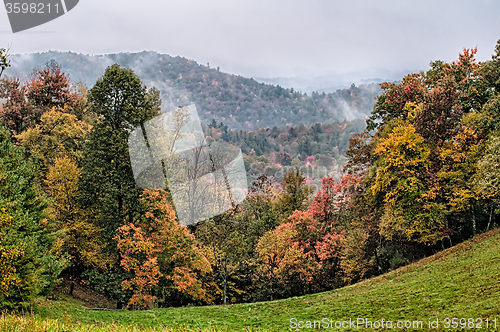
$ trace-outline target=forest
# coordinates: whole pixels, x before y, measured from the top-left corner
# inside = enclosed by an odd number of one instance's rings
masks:
[[[489,62],[475,60],[476,49],[464,49],[455,62],[432,61],[427,71],[406,75],[400,82],[384,83],[367,122],[321,122],[294,126],[229,129],[229,124],[216,117],[204,127],[207,141],[225,142],[244,151],[249,183],[247,199],[224,213],[191,226],[180,225],[170,189],[140,189],[133,175],[127,141],[130,131],[161,113],[162,101],[160,90],[145,86],[134,70],[111,64],[89,90],[79,82],[72,82],[54,60],[35,70],[26,82],[4,75],[10,71],[7,51],[1,49],[0,116],[0,297],[1,308],[27,308],[40,296],[50,297],[61,282],[85,285],[113,300],[118,308],[143,309],[188,305],[210,305],[273,300],[335,289],[378,275],[450,247],[497,226],[500,208],[500,39]],[[323,177],[310,179],[304,170],[325,166],[330,172]],[[274,175],[288,165],[282,177]]]

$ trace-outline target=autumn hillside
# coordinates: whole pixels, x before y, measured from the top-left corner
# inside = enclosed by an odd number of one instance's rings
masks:
[[[365,126],[361,121],[320,123],[236,131],[229,128],[234,121],[209,120],[197,139],[197,147],[177,154],[176,145],[184,139],[183,128],[198,120],[183,105],[170,110],[168,128],[162,125],[159,145],[144,138],[142,149],[129,145],[129,138],[161,115],[163,93],[143,83],[137,72],[117,63],[107,67],[89,90],[70,80],[59,63],[51,60],[33,72],[27,82],[12,76],[8,51],[0,48],[0,96],[3,100],[0,110],[0,309],[15,310],[36,309],[39,298],[54,299],[61,285],[68,285],[70,295],[82,286],[106,299],[106,308],[131,311],[98,313],[52,302],[47,317],[68,310],[67,320],[132,322],[149,325],[227,326],[229,330],[246,326],[282,329],[290,315],[302,317],[324,316],[426,319],[432,315],[494,319],[498,305],[498,239],[496,231],[500,224],[500,39],[489,61],[476,60],[477,48],[463,50],[454,62],[432,61],[428,70],[404,76],[400,82],[384,82]],[[289,110],[291,104],[296,110],[302,97],[313,107],[309,121],[325,110],[315,100],[289,90],[273,87],[280,112],[265,115],[283,124],[304,116]],[[244,104],[258,85],[262,99],[271,88],[234,76],[236,102]],[[186,89],[200,78],[197,71],[175,80]],[[251,181],[237,201],[232,194],[235,184],[242,184],[245,172]],[[239,146],[245,155],[240,162],[247,172],[229,167]],[[469,239],[481,239],[481,234],[496,235],[473,247]],[[152,161],[139,172],[133,166],[137,159]],[[427,267],[420,261],[441,251]],[[212,104],[211,95],[195,97]],[[133,66],[133,57],[126,54],[127,66]],[[244,128],[245,118],[234,120]],[[349,96],[357,100],[354,86]]]

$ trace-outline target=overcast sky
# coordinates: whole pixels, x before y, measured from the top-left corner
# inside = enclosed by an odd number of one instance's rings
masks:
[[[81,0],[74,9],[58,19],[24,32],[12,34],[5,9],[0,9],[0,47],[11,46],[11,53],[27,53],[54,50],[93,54],[99,54],[151,50],[175,56],[179,55],[213,67],[220,66],[222,71],[253,77],[301,76],[306,77],[371,69],[412,70],[428,69],[429,61],[439,59],[452,62],[464,47],[478,47],[478,60],[489,60],[500,34],[500,1],[494,0],[429,0],[407,1],[401,0],[379,1],[292,0]]]

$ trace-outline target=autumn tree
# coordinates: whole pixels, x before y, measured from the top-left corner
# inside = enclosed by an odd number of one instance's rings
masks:
[[[86,136],[91,130],[91,126],[84,122],[78,120],[76,116],[64,111],[67,107],[66,106],[61,110],[53,109],[43,114],[41,118],[40,123],[33,127],[28,129],[16,136],[17,142],[33,157],[38,158],[42,178],[47,172],[50,166],[54,166],[57,158],[67,158],[78,164],[82,156],[84,140]]]
[[[444,197],[447,204],[447,208],[448,212],[454,219],[463,220],[464,213],[470,213],[470,231],[472,235],[476,235],[478,227],[477,218],[479,214],[480,206],[486,202],[488,195],[476,188],[474,179],[478,171],[478,162],[484,154],[485,148],[485,138],[483,128],[483,116],[478,112],[471,112],[463,117],[456,134],[449,140],[446,143],[441,150],[439,157],[443,165],[437,175],[441,181],[442,185],[441,193]],[[460,227],[452,227],[457,229]]]
[[[294,211],[298,210],[302,211],[306,209],[311,195],[314,189],[309,185],[305,183],[306,178],[298,168],[293,171],[288,171],[285,175],[281,184],[281,191],[276,200],[277,209],[281,219],[286,220]]]
[[[10,129],[12,134],[17,135],[26,129],[31,128],[40,123],[41,118],[44,113],[54,108],[63,112],[70,113],[82,113],[85,103],[85,98],[79,93],[82,91],[72,91],[69,79],[58,64],[53,60],[45,65],[45,68],[33,70],[30,81],[22,85],[19,78],[6,78],[1,80],[0,89],[0,95],[7,99],[6,103],[0,107],[0,121]]]
[[[457,85],[451,77],[446,76],[440,84],[440,86],[433,89],[424,96],[425,100],[417,110],[413,124],[416,130],[424,139],[427,145],[431,146],[433,151],[438,151],[445,142],[453,136],[456,127],[460,121],[463,114],[461,107],[457,104],[459,95],[457,91]]]
[[[280,226],[276,229],[269,231],[260,238],[255,248],[257,258],[260,263],[259,268],[259,272],[265,293],[271,300],[282,297],[304,293],[303,285],[312,282],[315,270],[318,268],[318,264],[304,250],[295,239],[297,233],[292,226],[286,223]]]
[[[47,62],[43,68],[35,69],[32,74],[30,80],[27,84],[27,91],[26,96],[33,106],[35,108],[41,110],[37,113],[40,115],[53,108],[64,108],[65,106],[71,109],[77,107],[77,103],[80,99],[77,93],[72,92],[70,82],[66,74],[62,71],[62,67],[54,60],[51,61]]]
[[[120,264],[127,271],[133,273],[133,278],[122,283],[123,288],[132,290],[133,294],[129,301],[129,306],[136,308],[151,308],[158,299],[163,307],[182,296],[194,299],[202,299],[206,296],[200,280],[200,275],[210,271],[210,266],[207,260],[196,246],[194,241],[194,237],[185,226],[179,225],[173,208],[167,201],[167,193],[163,190],[145,190],[141,196],[140,203],[144,205],[146,210],[142,217],[132,223],[126,223],[118,228],[115,238],[117,242],[121,257]]]
[[[342,280],[348,284],[352,284],[376,274],[379,272],[377,258],[377,250],[378,245],[377,236],[378,230],[367,222],[358,221],[353,223],[353,225],[346,230],[345,235],[340,244],[340,264]]]
[[[435,243],[443,237],[441,231],[444,227],[443,206],[425,199],[428,189],[423,177],[430,166],[430,149],[425,143],[423,137],[417,133],[414,126],[399,120],[386,127],[385,132],[374,151],[378,158],[370,172],[372,179],[370,189],[371,195],[382,195],[385,212],[380,224],[380,231],[382,235],[389,239],[395,236],[402,236],[408,240],[423,243]]]
[[[50,211],[56,221],[55,228],[63,232],[60,238],[63,242],[61,247],[63,251],[69,254],[71,260],[70,273],[73,276],[77,276],[83,271],[84,267],[97,267],[104,268],[110,263],[108,258],[104,255],[103,250],[104,246],[101,240],[101,230],[95,224],[91,222],[92,219],[80,205],[78,199],[78,184],[81,174],[81,169],[79,169],[75,161],[66,156],[56,158],[53,164],[49,167],[46,178],[44,181],[47,195],[51,198]]]
[[[343,171],[350,173],[356,173],[364,171],[370,164],[372,157],[373,147],[374,146],[370,144],[372,136],[366,131],[358,134],[354,134],[349,140],[349,149],[345,152],[348,159],[347,163],[344,167]]]
[[[102,253],[103,244],[100,240],[100,228],[93,224],[91,213],[83,209],[78,199],[80,194],[78,189],[81,173],[81,169],[77,166],[82,157],[84,141],[91,128],[88,124],[80,120],[70,111],[68,106],[64,105],[63,109],[53,109],[44,113],[41,118],[39,124],[27,129],[16,136],[18,145],[22,146],[30,156],[37,158],[39,167],[38,180],[50,200],[49,209],[55,220],[55,228],[61,232],[62,250],[69,255],[71,264],[63,273],[72,277],[78,277],[85,267],[105,267],[109,260]]]
[[[420,73],[406,75],[400,84],[383,82],[381,86],[383,93],[378,97],[373,109],[372,114],[367,121],[367,129],[370,131],[376,129],[391,120],[399,119],[406,120],[408,116],[408,111],[405,107],[408,102],[419,103],[423,101],[425,91],[424,76]]]
[[[425,84],[431,89],[442,86],[447,85],[451,79],[456,85],[456,91],[458,92],[457,105],[457,109],[461,109],[465,113],[472,111],[479,111],[488,98],[488,92],[487,85],[484,79],[480,64],[476,62],[475,56],[477,52],[477,48],[465,49],[458,55],[458,60],[448,63],[439,60],[431,62],[430,69],[425,74]]]
[[[314,218],[321,222],[326,227],[335,227],[341,224],[343,218],[353,206],[353,198],[363,193],[364,189],[362,182],[365,172],[357,174],[346,174],[338,181],[336,181],[331,177],[322,178],[322,184],[318,192],[309,206],[308,210]]]
[[[27,128],[35,125],[37,120],[41,115],[37,109],[26,99],[27,87],[21,84],[18,78],[11,79],[6,78],[1,80],[2,96],[7,99],[5,103],[0,106],[0,122],[8,128],[13,135],[19,134]]]
[[[353,198],[363,193],[361,181],[364,175],[354,174],[346,174],[340,181],[336,182],[330,177],[322,179],[322,185],[311,203],[305,211],[296,210],[279,226],[266,232],[259,240],[255,248],[257,258],[261,265],[258,270],[261,280],[270,280],[274,283],[272,288],[274,296],[287,296],[296,295],[336,288],[343,284],[341,264],[342,247],[344,242],[344,225],[348,221],[349,210],[353,208]]]
[[[362,182],[363,174],[345,174],[338,183],[331,177],[323,178],[321,187],[306,211],[295,211],[288,219],[288,224],[297,232],[294,240],[303,250],[317,265],[312,284],[316,290],[332,289],[339,286],[343,283],[340,265],[341,252],[345,234],[345,226],[351,218],[349,211],[353,209],[353,199],[363,193]]]

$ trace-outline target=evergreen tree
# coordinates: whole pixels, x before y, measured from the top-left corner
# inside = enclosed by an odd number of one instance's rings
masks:
[[[38,294],[49,292],[56,282],[58,276],[68,261],[59,254],[57,239],[58,234],[54,231],[55,227],[53,221],[47,212],[48,201],[35,180],[38,172],[37,166],[31,159],[27,158],[22,148],[15,147],[11,141],[8,129],[0,125],[0,207],[8,209],[8,214],[11,221],[1,230],[4,234],[1,247],[14,248],[20,252],[12,264],[15,269],[15,284],[9,286],[6,296],[1,299],[1,305],[12,307],[20,305],[26,305]]]
[[[112,240],[115,234],[116,229],[123,224],[125,220],[132,222],[135,215],[140,211],[137,204],[141,189],[136,186],[132,171],[128,148],[128,133],[145,121],[159,114],[159,95],[153,90],[148,92],[146,88],[132,70],[122,68],[116,64],[107,69],[104,76],[98,80],[89,93],[90,110],[101,116],[102,120],[97,125],[93,127],[84,151],[82,162],[82,175],[80,184],[82,203],[86,208],[92,210],[96,218],[97,225],[105,231],[105,239],[109,244],[109,249],[116,252],[116,245]]]

